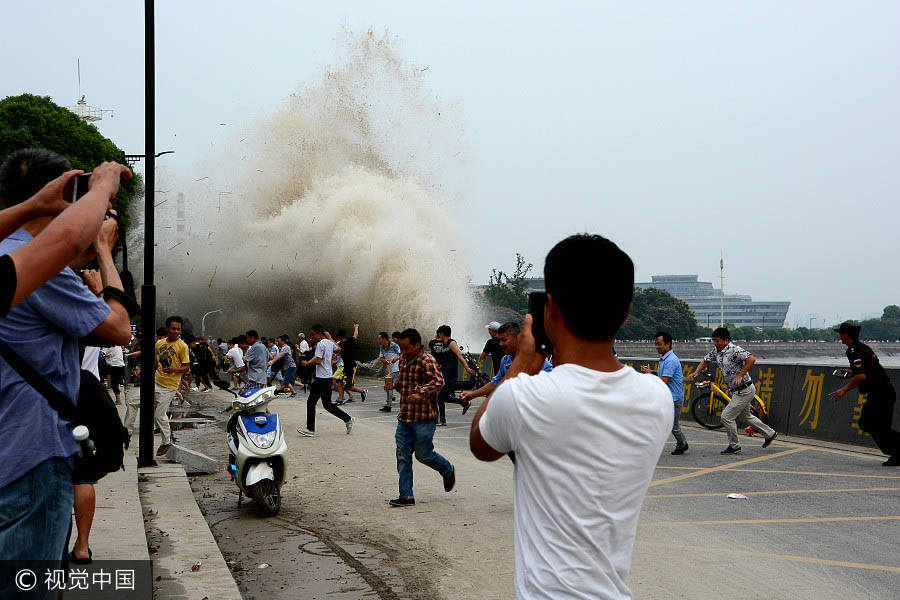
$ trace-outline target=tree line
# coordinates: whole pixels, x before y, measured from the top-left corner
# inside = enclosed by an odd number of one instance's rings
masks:
[[[618,338],[632,340],[650,340],[659,329],[667,330],[675,339],[690,340],[700,337],[710,337],[714,328],[703,327],[698,322],[694,313],[688,304],[663,290],[653,288],[643,289],[635,288],[631,313],[626,322],[619,331]],[[484,293],[476,298],[490,317],[501,321],[513,319],[521,321],[528,308],[528,290],[527,279],[533,267],[521,254],[516,253],[516,267],[511,275],[501,270],[494,269]],[[832,327],[815,329],[802,326],[794,329],[743,327],[725,323],[735,340],[759,341],[838,341],[839,337]],[[891,341],[900,340],[900,305],[888,305],[884,310],[881,318],[863,320],[859,323],[862,327],[860,339],[870,341]]]

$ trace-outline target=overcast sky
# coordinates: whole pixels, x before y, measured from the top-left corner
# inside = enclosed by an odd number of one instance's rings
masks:
[[[885,304],[900,303],[898,259],[900,122],[900,2],[676,2],[672,3],[456,2],[439,6],[420,2],[181,2],[157,1],[157,149],[177,151],[162,160],[175,175],[188,179],[227,142],[230,130],[276,111],[291,93],[316,80],[342,57],[334,40],[344,23],[354,31],[387,29],[399,39],[406,61],[428,68],[426,82],[434,97],[460,110],[467,167],[465,197],[477,210],[459,212],[472,280],[485,283],[492,267],[511,269],[517,250],[540,268],[546,251],[563,236],[580,231],[600,232],[616,241],[634,258],[640,282],[655,274],[695,274],[718,283],[718,253],[725,252],[727,292],[750,294],[757,300],[792,300],[789,323],[832,324],[839,318],[879,315]],[[4,34],[0,39],[0,98],[29,91],[68,106],[76,101],[76,57],[81,59],[82,90],[90,104],[116,111],[99,124],[101,131],[129,153],[143,152],[143,2],[70,3],[33,1],[4,9]],[[602,265],[585,265],[585,287],[603,279]]]

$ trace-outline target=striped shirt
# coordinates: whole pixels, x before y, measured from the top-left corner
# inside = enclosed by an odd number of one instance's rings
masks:
[[[413,422],[438,419],[437,393],[444,384],[444,380],[436,361],[432,355],[421,350],[414,358],[408,360],[402,355],[399,362],[400,368],[395,387],[400,392],[400,411],[397,418],[402,422]],[[419,401],[410,401],[410,395],[419,394]]]

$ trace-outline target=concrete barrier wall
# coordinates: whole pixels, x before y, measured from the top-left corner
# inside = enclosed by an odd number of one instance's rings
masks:
[[[870,436],[859,429],[858,422],[861,408],[866,398],[855,390],[847,394],[836,404],[827,394],[841,387],[847,382],[831,375],[835,366],[819,365],[788,365],[757,362],[750,373],[757,388],[757,395],[767,404],[769,411],[769,423],[777,432],[829,441],[869,446],[875,446]],[[684,387],[685,404],[682,410],[682,419],[693,420],[689,405],[699,392],[691,383],[685,382]],[[623,363],[636,369],[647,363],[655,370],[657,363],[642,359],[621,358]],[[886,369],[895,389],[900,389],[900,369]],[[700,362],[696,360],[684,360],[682,364],[684,375],[691,373]],[[895,409],[893,421],[894,430],[900,430],[900,413]],[[718,367],[711,367],[716,382],[722,385],[722,376]]]

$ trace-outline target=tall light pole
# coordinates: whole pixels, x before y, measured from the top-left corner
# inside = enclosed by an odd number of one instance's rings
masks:
[[[721,294],[720,299],[720,327],[724,327],[724,257],[720,252],[720,290]]]
[[[220,309],[215,309],[217,310],[210,311],[204,314],[201,320],[201,334],[204,338],[205,336],[205,320],[208,315],[216,313],[220,313],[223,311]]]
[[[155,185],[155,21],[154,0],[145,0],[145,195],[144,270],[144,279],[141,289],[141,326],[142,330],[141,381],[138,467],[156,466],[153,454],[153,425],[155,409],[155,361],[154,342],[155,337],[156,288],[154,282],[154,247],[155,217],[154,213]]]

